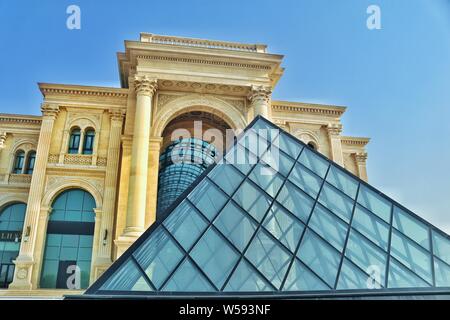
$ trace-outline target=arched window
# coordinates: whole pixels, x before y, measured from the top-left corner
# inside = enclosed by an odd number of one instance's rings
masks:
[[[27,162],[25,168],[25,173],[30,175],[33,174],[36,157],[36,153],[35,151],[31,151],[28,153]]]
[[[0,284],[0,288],[7,288],[13,279],[14,269],[14,265],[13,260],[15,260],[19,253],[21,236],[25,217],[26,205],[21,203],[17,203],[6,206],[3,210],[0,210]]]
[[[12,173],[17,174],[21,174],[23,170],[25,156],[25,152],[22,150],[20,150],[16,152],[16,153],[14,161],[14,166],[12,172]]]
[[[315,150],[317,150],[317,147],[315,143],[314,142],[310,142],[306,144],[308,145],[307,146],[312,149]]]
[[[88,192],[78,189],[70,189],[60,194],[54,201],[52,205],[52,210],[48,224],[40,286],[42,288],[77,289],[85,289],[89,285],[95,218],[94,207],[95,209],[95,200]]]
[[[70,135],[68,152],[70,154],[77,154],[79,150],[80,142],[81,130],[78,128],[73,128]]]
[[[83,154],[89,154],[89,155],[93,153],[94,140],[95,136],[95,131],[92,129],[88,129],[85,133],[83,147]]]

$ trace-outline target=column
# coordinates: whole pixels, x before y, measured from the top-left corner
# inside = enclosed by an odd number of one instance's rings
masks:
[[[270,101],[272,92],[271,87],[267,86],[252,86],[251,91],[248,97],[251,103],[250,107],[252,108],[254,117],[260,115],[265,118],[270,120],[271,116],[271,110]]]
[[[146,229],[152,224],[156,221],[157,199],[158,188],[159,166],[159,160],[160,152],[162,141],[162,137],[150,137],[149,153],[149,157],[147,195],[147,203],[145,227]]]
[[[340,135],[342,131],[342,125],[340,124],[328,124],[327,129],[329,137],[330,144],[331,150],[331,159],[338,164],[344,167],[344,163],[342,147]]]
[[[128,200],[127,211],[126,225],[123,236],[126,237],[136,238],[140,236],[145,229],[145,218],[147,189],[148,167],[152,105],[152,99],[157,87],[157,81],[144,76],[135,78],[136,103],[132,150],[130,172],[129,187],[128,192],[129,196]]]
[[[356,165],[357,163],[358,174],[361,179],[367,182],[368,182],[368,178],[367,171],[366,167],[367,153],[363,152],[361,153],[356,153],[355,155]]]
[[[46,169],[53,128],[55,120],[59,111],[59,106],[51,104],[44,104],[41,109],[43,113],[34,170],[31,182],[24,225],[23,238],[19,255],[15,261],[16,266],[15,270],[14,279],[9,288],[18,289],[32,289],[33,285],[31,280],[32,278],[33,267],[35,262],[34,257],[34,249],[36,242],[41,200],[45,185]]]
[[[109,110],[111,124],[110,129],[105,180],[104,198],[103,202],[101,223],[99,233],[99,237],[96,245],[98,246],[96,265],[107,265],[111,263],[112,241],[114,237],[113,230],[117,192],[121,138],[122,133],[123,121],[125,113],[124,110],[118,108],[114,108]]]

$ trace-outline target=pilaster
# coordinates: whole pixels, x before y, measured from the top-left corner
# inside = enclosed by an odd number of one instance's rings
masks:
[[[32,177],[24,225],[24,235],[28,234],[27,241],[22,241],[19,255],[15,261],[16,266],[14,279],[9,288],[18,289],[32,289],[32,280],[33,266],[35,262],[34,255],[39,219],[40,206],[45,183],[46,169],[50,146],[54,123],[59,111],[59,106],[54,104],[43,104],[41,110],[43,115],[37,149],[34,172]]]
[[[355,154],[355,158],[357,166],[359,177],[363,180],[367,182],[368,182],[368,178],[366,165],[367,157],[367,153],[363,152],[364,153],[357,153]]]
[[[260,115],[265,118],[270,120],[271,116],[270,104],[272,91],[271,87],[267,86],[261,86],[252,86],[250,94],[249,93],[248,98],[251,102],[250,107],[252,109],[253,117]]]
[[[338,164],[342,166],[344,166],[344,160],[343,156],[342,145],[340,137],[340,135],[342,131],[342,126],[341,124],[331,123],[332,124],[328,124],[327,128],[331,149],[331,159]]]

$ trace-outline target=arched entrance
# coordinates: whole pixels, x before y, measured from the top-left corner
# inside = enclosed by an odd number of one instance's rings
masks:
[[[165,211],[174,201],[179,196],[212,164],[221,157],[226,148],[227,142],[227,130],[231,129],[230,125],[219,116],[207,112],[199,111],[190,111],[176,117],[168,123],[163,132],[162,136],[163,140],[162,149],[160,156],[159,169],[158,196],[157,215]]]
[[[14,203],[7,206],[0,210],[0,288],[7,288],[10,283],[12,282],[14,273],[14,265],[13,261],[19,255],[21,235],[23,228],[26,210],[26,205],[22,203]]]
[[[41,288],[78,289],[84,289],[89,287],[95,219],[94,209],[96,205],[94,199],[90,193],[80,189],[69,189],[60,194],[53,202],[51,212],[48,223],[40,285]]]

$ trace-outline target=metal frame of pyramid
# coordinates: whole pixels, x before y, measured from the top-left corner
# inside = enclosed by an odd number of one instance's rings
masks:
[[[257,158],[257,163],[250,168],[220,162],[209,167],[157,220],[85,293],[81,298],[130,298],[185,297],[315,298],[413,296],[440,296],[450,298],[450,237],[440,230],[324,156],[309,148],[305,144],[259,115],[235,141],[222,162],[239,148],[249,156]],[[271,181],[264,178],[261,186],[258,174],[252,175],[258,166],[269,168],[270,164],[264,157],[275,137],[268,137],[264,151],[252,155],[244,141],[250,130],[258,126],[279,130],[279,148],[282,160]],[[213,201],[201,208],[203,195],[217,190]],[[241,218],[233,227],[243,229],[235,235],[228,220],[238,213]],[[373,277],[371,266],[377,258],[381,266],[379,277]],[[232,172],[238,178],[226,180],[219,170]],[[249,206],[249,200],[255,193],[259,196]]]

